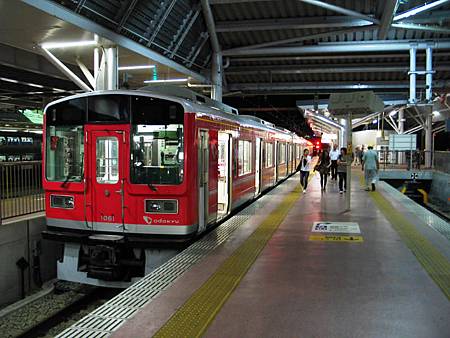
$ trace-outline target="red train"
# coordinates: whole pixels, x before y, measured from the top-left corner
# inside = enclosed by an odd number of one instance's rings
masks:
[[[304,147],[312,147],[308,141],[255,117],[238,115],[236,110],[187,90],[178,90],[169,95],[160,89],[144,89],[137,91],[108,91],[88,93],[68,97],[49,104],[45,110],[44,143],[43,159],[44,163],[43,179],[46,196],[46,213],[48,229],[44,234],[46,238],[64,243],[64,260],[58,264],[58,278],[100,285],[119,286],[146,275],[161,259],[176,252],[158,249],[191,240],[244,203],[256,197],[295,171]]]

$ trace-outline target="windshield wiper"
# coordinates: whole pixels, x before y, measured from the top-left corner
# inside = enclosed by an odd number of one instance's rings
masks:
[[[71,177],[71,175],[68,175],[65,179],[60,186],[60,187],[64,188],[67,184],[69,181]]]
[[[156,192],[157,190],[157,188],[150,183],[147,183],[148,187],[153,191]]]

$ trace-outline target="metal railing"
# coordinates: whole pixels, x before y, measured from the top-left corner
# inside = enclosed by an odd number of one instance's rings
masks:
[[[404,170],[414,170],[412,169],[420,170],[431,169],[431,167],[426,165],[426,158],[431,155],[430,163],[432,163],[433,153],[428,151],[397,151],[379,150],[377,151],[380,166],[380,170],[387,170],[391,169]],[[361,163],[360,159],[355,158],[353,164],[359,164]]]
[[[25,162],[0,162],[0,225],[4,219],[30,214],[37,212],[44,211],[45,205],[44,192],[42,186],[42,161],[27,161]]]
[[[435,151],[433,155],[433,167],[435,170],[450,174],[450,151]]]

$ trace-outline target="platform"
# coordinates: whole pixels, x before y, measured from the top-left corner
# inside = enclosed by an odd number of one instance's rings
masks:
[[[352,190],[352,212],[344,212],[345,196],[338,193],[337,183],[331,181],[325,194],[320,192],[318,175],[312,179],[307,195],[300,194],[298,188],[298,176],[292,177],[257,202],[250,217],[232,232],[229,238],[191,266],[182,274],[145,301],[135,285],[134,295],[136,302],[141,298],[141,304],[136,308],[120,305],[120,299],[132,295],[133,287],[80,321],[59,337],[88,333],[90,327],[102,336],[125,337],[189,337],[193,336],[222,337],[448,337],[450,333],[450,248],[446,231],[450,225],[433,216],[428,210],[410,207],[409,200],[383,182],[379,182],[377,192],[366,192],[361,188],[359,172],[354,171]],[[357,222],[361,233],[344,233],[332,234],[312,232],[313,222]]]

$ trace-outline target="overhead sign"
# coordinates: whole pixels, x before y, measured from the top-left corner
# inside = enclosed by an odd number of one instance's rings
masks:
[[[335,242],[363,242],[363,238],[362,236],[342,235],[310,235],[309,240],[312,241],[316,241]]]
[[[360,230],[358,223],[352,222],[314,222],[312,229],[312,232],[333,233],[349,233],[353,234],[354,233],[358,234],[361,233]]]
[[[389,150],[392,151],[397,151],[416,150],[417,144],[417,136],[414,134],[404,134],[400,135],[396,134],[390,134],[389,137]]]
[[[332,143],[333,140],[337,140],[337,134],[327,133],[323,133],[321,138],[321,142],[324,143]]]

